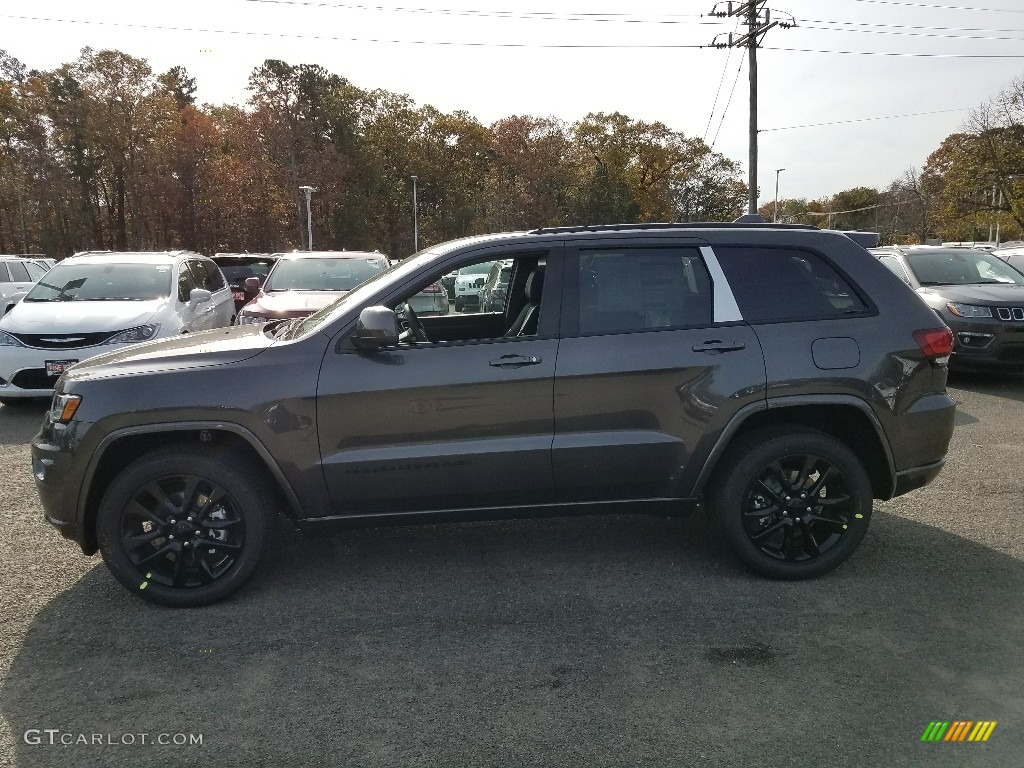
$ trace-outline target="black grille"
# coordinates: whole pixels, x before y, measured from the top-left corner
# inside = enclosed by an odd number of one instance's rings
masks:
[[[1024,307],[998,307],[996,310],[997,315],[1001,320],[1008,321],[1013,320],[1020,321],[1024,321]]]
[[[121,331],[106,331],[97,333],[47,334],[11,334],[23,344],[29,347],[40,349],[61,350],[75,349],[95,346],[101,344]]]
[[[13,378],[11,383],[15,386],[24,389],[42,389],[53,388],[59,376],[47,376],[45,369],[26,369],[18,372]]]

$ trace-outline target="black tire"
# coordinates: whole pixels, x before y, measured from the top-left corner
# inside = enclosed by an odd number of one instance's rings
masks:
[[[456,298],[454,301],[454,308],[456,312],[462,312],[464,308],[464,300],[461,298]]]
[[[237,591],[248,581],[263,558],[273,518],[273,491],[249,461],[230,450],[198,445],[176,445],[154,451],[133,462],[114,479],[104,495],[97,517],[97,536],[102,557],[117,580],[130,591],[149,602],[172,607],[194,607],[214,603]]]
[[[732,446],[713,475],[705,493],[712,522],[741,561],[756,572],[769,578],[793,580],[817,577],[836,568],[851,556],[867,532],[873,505],[870,477],[857,457],[844,443],[823,432],[793,425],[761,428],[743,436]]]

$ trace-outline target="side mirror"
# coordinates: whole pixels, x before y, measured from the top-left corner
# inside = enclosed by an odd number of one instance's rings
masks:
[[[261,286],[260,277],[246,277],[244,283],[244,288],[246,292],[258,292]]]
[[[398,321],[394,311],[382,306],[366,307],[361,311],[351,338],[353,344],[357,349],[365,351],[372,351],[385,347],[397,345],[399,340],[399,332]]]
[[[199,288],[195,288],[191,290],[189,297],[189,307],[193,308],[202,303],[212,301],[212,293],[208,290]]]

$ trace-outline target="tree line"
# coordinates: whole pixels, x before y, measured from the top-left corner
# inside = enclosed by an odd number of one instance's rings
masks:
[[[31,251],[60,257],[84,249],[182,248],[203,251],[282,251],[306,246],[306,212],[300,186],[313,185],[312,214],[315,249],[377,249],[396,258],[413,252],[412,176],[418,177],[418,218],[420,246],[472,234],[564,224],[729,219],[742,213],[746,190],[739,164],[659,122],[642,122],[618,113],[596,113],[570,125],[549,117],[509,116],[487,127],[463,110],[448,114],[386,90],[365,90],[320,67],[267,60],[250,74],[246,106],[195,104],[196,81],[181,66],[157,75],[146,61],[120,52],[85,48],[77,60],[50,71],[35,71],[0,51],[0,252]]]
[[[366,90],[319,66],[267,60],[249,75],[246,105],[197,105],[195,81],[182,66],[156,74],[145,60],[118,51],[84,48],[76,60],[49,71],[37,71],[0,50],[0,253],[35,252],[60,258],[78,250],[183,248],[200,251],[282,251],[306,247],[306,210],[300,186],[311,185],[314,248],[379,250],[395,258],[413,252],[412,176],[417,176],[419,245],[424,246],[465,235],[557,225],[657,221],[729,221],[744,212],[747,190],[742,167],[695,137],[618,113],[593,113],[572,124],[550,117],[514,115],[485,126],[465,111],[446,113],[387,90]],[[947,138],[920,169],[909,169],[884,189],[858,187],[816,200],[788,199],[761,207],[764,217],[838,228],[879,230],[887,242],[987,239],[990,226],[998,225],[1002,240],[1019,238],[1024,228],[1024,80],[975,110],[964,130]]]
[[[973,110],[962,130],[948,136],[928,157],[921,168],[910,167],[883,189],[858,187],[816,200],[798,199],[779,200],[777,216],[784,221],[880,232],[886,244],[911,244],[932,241],[986,241],[997,238],[1002,242],[1024,238],[1024,75],[1000,93]],[[761,207],[760,213],[769,220],[776,214],[774,201]]]

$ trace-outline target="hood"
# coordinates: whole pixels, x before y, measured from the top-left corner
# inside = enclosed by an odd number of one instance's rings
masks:
[[[64,374],[65,381],[72,382],[78,379],[88,379],[132,373],[132,374],[235,363],[252,358],[272,345],[274,340],[263,333],[264,326],[234,326],[131,345],[120,345],[113,351],[86,359]]]
[[[292,290],[290,291],[278,291],[262,294],[244,307],[243,312],[274,318],[296,317],[308,315],[319,310],[346,295],[347,291],[312,291]]]
[[[20,301],[0,321],[0,329],[11,332],[25,334],[114,332],[146,324],[166,305],[167,298],[143,301],[74,301],[42,302]]]
[[[957,285],[929,286],[921,290],[923,294],[940,298],[947,301],[969,304],[999,306],[1007,305],[1024,306],[1024,285],[994,284],[984,284],[982,285]]]

